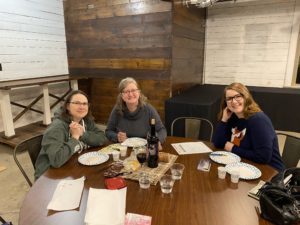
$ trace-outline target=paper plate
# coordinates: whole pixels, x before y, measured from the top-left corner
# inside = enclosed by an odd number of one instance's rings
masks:
[[[260,170],[256,167],[252,165],[246,163],[240,162],[236,163],[234,163],[226,165],[225,168],[227,173],[231,174],[232,171],[239,171],[241,179],[250,180],[256,179],[260,177],[261,177],[262,174]]]
[[[120,146],[123,146],[119,143],[114,143],[116,144],[112,144],[105,147],[99,150],[98,152],[102,153],[111,154],[112,152],[117,150],[118,151]]]
[[[95,151],[93,152],[89,152],[82,155],[78,158],[79,163],[90,166],[94,165],[98,165],[105,162],[109,159],[109,156],[107,154],[98,152],[99,151]]]
[[[239,162],[241,161],[241,158],[237,155],[233,153],[225,151],[213,151],[209,156],[211,160],[218,163],[227,165],[227,164]]]
[[[142,138],[134,137],[132,138],[128,138],[120,145],[123,145],[129,147],[133,147],[142,146],[147,144],[147,140]]]

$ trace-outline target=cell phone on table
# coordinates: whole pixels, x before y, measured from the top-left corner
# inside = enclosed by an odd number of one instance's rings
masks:
[[[211,163],[209,159],[201,159],[198,164],[197,169],[201,171],[208,171],[206,172],[210,171]]]

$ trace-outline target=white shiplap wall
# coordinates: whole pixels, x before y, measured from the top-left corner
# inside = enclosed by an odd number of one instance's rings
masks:
[[[68,74],[68,68],[63,8],[63,0],[0,0],[0,61],[3,71],[0,71],[0,81],[49,76]]]
[[[253,1],[230,4],[218,4],[208,9],[208,14],[206,32],[205,59],[204,78],[204,83],[211,84],[228,84],[234,82],[241,82],[247,85],[273,87],[277,87],[290,86],[292,83],[286,84],[285,81],[292,77],[292,71],[287,72],[287,66],[290,59],[290,46],[292,42],[292,29],[295,33],[295,16],[299,16],[296,5],[297,0],[266,0],[262,1]],[[299,21],[297,25],[299,31]]]
[[[4,71],[0,71],[0,81],[61,75],[68,74],[68,68],[65,31],[63,9],[63,0],[0,0],[0,62]],[[26,87],[10,90],[10,100],[22,104],[26,104],[32,102],[38,95],[42,93],[41,87],[36,86]],[[29,124],[34,122],[43,120],[43,115],[37,113],[30,110],[16,122],[14,124],[15,128]],[[63,95],[68,89],[68,83],[64,82],[49,85],[49,92],[58,96]],[[12,113],[14,118],[23,109],[12,105]],[[42,99],[32,108],[43,111],[43,103]],[[3,121],[0,115],[0,131],[3,131]],[[51,105],[56,99],[50,98]]]

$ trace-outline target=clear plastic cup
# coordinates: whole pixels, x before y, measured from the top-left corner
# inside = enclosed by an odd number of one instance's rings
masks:
[[[148,189],[150,186],[150,178],[148,174],[147,173],[143,173],[140,175],[139,182],[140,188],[144,189]]]
[[[175,180],[180,180],[182,176],[184,169],[185,168],[183,164],[179,163],[175,163],[171,166],[171,170],[172,178]]]
[[[172,192],[172,189],[174,184],[174,180],[171,175],[163,175],[161,179],[160,180],[160,185],[162,193],[168,194]]]

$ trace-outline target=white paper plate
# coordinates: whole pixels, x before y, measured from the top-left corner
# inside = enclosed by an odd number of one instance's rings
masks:
[[[119,149],[121,145],[120,143],[114,143],[116,144],[112,144],[105,147],[99,150],[98,152],[103,153],[110,154],[114,151],[119,151]]]
[[[93,152],[89,152],[82,155],[78,158],[79,163],[90,166],[94,165],[98,165],[105,162],[109,159],[109,156],[107,154],[98,152],[99,151],[95,151]]]
[[[233,153],[225,151],[213,151],[209,156],[211,160],[218,163],[227,165],[227,164],[239,162],[241,161],[241,158],[237,155]]]
[[[260,177],[262,175],[260,170],[256,167],[252,165],[246,163],[240,162],[236,163],[234,163],[226,165],[225,168],[227,173],[231,174],[232,171],[239,171],[241,179],[250,180],[256,179]]]
[[[147,144],[147,140],[142,138],[134,137],[132,138],[128,138],[120,145],[122,145],[126,146],[131,147],[143,146]]]

